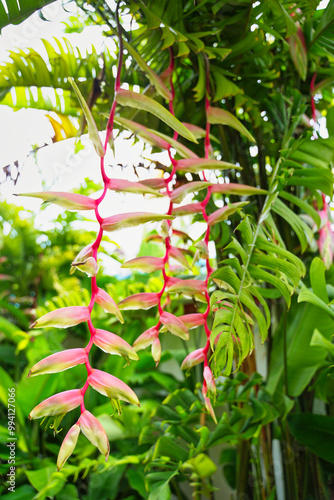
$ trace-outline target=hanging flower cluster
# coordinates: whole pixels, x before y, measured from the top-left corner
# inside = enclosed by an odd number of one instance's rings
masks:
[[[61,419],[64,414],[80,406],[80,417],[67,433],[60,450],[57,465],[61,468],[75,448],[80,431],[108,458],[109,446],[107,435],[99,422],[85,407],[84,398],[89,386],[109,398],[118,410],[120,400],[139,405],[138,397],[125,383],[110,374],[93,368],[88,360],[93,344],[109,354],[122,355],[127,361],[138,359],[137,351],[150,346],[156,364],[160,362],[161,350],[159,333],[166,330],[186,341],[189,337],[189,329],[204,325],[207,339],[205,347],[188,354],[181,367],[185,369],[203,362],[203,394],[206,406],[215,421],[215,417],[209,397],[215,394],[215,382],[209,365],[210,335],[209,319],[210,305],[208,286],[212,269],[210,264],[208,247],[211,226],[225,220],[246,203],[235,203],[227,205],[210,214],[206,210],[212,193],[234,193],[234,184],[212,184],[206,180],[205,171],[239,168],[229,163],[210,158],[210,123],[230,123],[245,135],[249,135],[238,120],[225,110],[210,107],[209,98],[209,76],[207,67],[206,132],[190,124],[183,124],[175,117],[173,101],[175,96],[173,84],[174,58],[170,50],[170,64],[162,79],[153,72],[131,46],[122,40],[117,8],[116,18],[118,23],[119,43],[119,55],[117,75],[115,81],[115,96],[110,113],[103,145],[91,112],[74,81],[69,79],[84,111],[90,137],[100,158],[101,175],[104,187],[101,196],[95,200],[83,195],[58,192],[31,193],[27,195],[58,204],[69,210],[94,210],[99,229],[95,241],[83,248],[71,264],[71,273],[78,269],[91,277],[91,298],[88,306],[67,307],[53,311],[41,317],[33,324],[31,328],[69,328],[86,321],[91,335],[85,348],[66,350],[47,357],[31,368],[30,376],[48,373],[56,373],[84,363],[87,371],[87,378],[82,388],[69,390],[52,396],[35,407],[29,415],[32,419],[50,416]],[[126,298],[117,305],[107,292],[97,286],[98,261],[97,257],[104,231],[113,231],[153,221],[162,221],[161,236],[165,246],[164,258],[140,257],[127,262],[123,266],[148,272],[162,270],[163,285],[159,293],[140,293]],[[138,182],[109,178],[105,169],[105,158],[108,146],[113,139],[114,122],[132,131],[151,144],[167,151],[172,166],[170,175],[163,179],[152,179]],[[174,217],[202,213],[206,226],[204,238],[197,245],[197,257],[205,259],[207,272],[205,281],[191,278],[181,279],[167,274],[171,258],[190,271],[192,267],[188,262],[182,249],[172,244],[172,236],[181,234],[171,226]],[[158,320],[156,325],[140,335],[132,347],[120,337],[110,332],[94,327],[91,315],[95,303],[123,323],[122,310],[158,308]],[[119,214],[104,219],[98,211],[109,190],[169,197],[169,207],[166,215],[142,212]],[[168,102],[169,110],[149,97],[121,88],[120,78],[122,65],[123,43],[128,51],[146,73],[159,94]],[[149,129],[132,121],[115,115],[117,105],[128,106],[154,114],[174,130],[173,138]],[[169,296],[174,293],[194,298],[206,304],[205,312],[184,315],[179,318],[165,309],[170,300]],[[177,140],[179,135],[193,142],[198,138],[205,136],[205,156],[201,158]],[[197,174],[202,173],[203,180],[186,182],[174,190],[172,184],[177,172]],[[207,195],[203,201],[182,206],[182,201],[187,195],[207,188]],[[238,185],[237,193],[251,194],[257,189]],[[172,148],[178,153],[181,159],[174,159]],[[166,86],[163,78],[169,78],[170,91]]]

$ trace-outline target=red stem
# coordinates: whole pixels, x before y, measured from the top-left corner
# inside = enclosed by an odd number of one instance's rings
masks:
[[[100,227],[95,241],[92,246],[93,252],[93,257],[97,263],[97,253],[100,246],[103,235],[103,219],[99,213],[99,207],[106,195],[108,189],[108,185],[110,180],[105,171],[104,159],[108,146],[109,140],[112,135],[114,124],[114,119],[116,107],[116,94],[120,87],[121,86],[120,81],[123,57],[123,43],[121,33],[121,27],[119,19],[119,6],[120,2],[118,0],[116,12],[116,17],[118,30],[119,48],[119,54],[117,71],[117,75],[115,81],[114,97],[107,125],[105,142],[104,145],[104,156],[101,157],[100,164],[101,174],[104,185],[102,194],[96,201],[95,215]],[[89,386],[88,379],[92,371],[92,368],[89,361],[89,355],[93,342],[93,338],[95,334],[95,329],[90,316],[90,318],[87,322],[90,333],[90,339],[85,349],[87,354],[87,359],[85,363],[87,374],[87,378],[85,383],[81,390],[82,395],[84,396]],[[96,278],[95,276],[91,278],[91,299],[88,308],[91,314],[95,302],[98,289]],[[80,407],[82,414],[85,410],[84,399]]]

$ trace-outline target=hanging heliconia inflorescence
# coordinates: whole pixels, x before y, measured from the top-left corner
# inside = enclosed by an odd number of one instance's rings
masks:
[[[214,159],[210,142],[210,123],[228,123],[252,141],[251,136],[239,121],[227,111],[210,106],[209,66],[207,62],[205,107],[207,120],[206,131],[190,124],[183,124],[175,117],[173,80],[175,76],[173,52],[170,48],[170,63],[162,78],[154,73],[135,50],[122,39],[118,14],[119,3],[116,14],[119,42],[119,55],[114,98],[107,126],[105,140],[103,145],[90,110],[74,81],[69,79],[83,109],[88,126],[89,135],[100,158],[101,174],[104,186],[101,196],[96,200],[83,195],[59,192],[42,192],[25,194],[58,204],[69,210],[93,210],[99,225],[99,230],[95,241],[83,248],[71,264],[71,273],[78,269],[91,277],[91,298],[88,306],[67,307],[50,312],[33,323],[32,328],[66,328],[87,322],[91,338],[85,348],[70,349],[50,355],[31,368],[29,376],[59,372],[84,363],[87,370],[87,378],[82,388],[69,390],[52,396],[35,407],[30,414],[30,418],[54,417],[57,422],[68,412],[80,406],[80,417],[67,433],[60,450],[57,463],[59,470],[74,450],[80,431],[108,458],[109,452],[109,441],[101,424],[85,407],[85,394],[89,386],[109,398],[118,411],[121,400],[139,406],[139,401],[132,389],[116,377],[92,367],[89,360],[90,351],[93,344],[108,353],[123,356],[127,361],[139,359],[137,351],[150,346],[156,364],[160,362],[161,348],[159,333],[167,331],[185,340],[189,340],[189,329],[204,326],[206,337],[205,346],[189,354],[183,362],[182,369],[188,369],[203,362],[203,381],[202,392],[205,404],[212,416],[216,420],[210,399],[216,392],[215,381],[209,365],[210,350],[215,348],[211,341],[209,284],[212,270],[209,260],[209,243],[211,226],[223,221],[244,206],[245,202],[228,204],[210,214],[206,210],[212,193],[228,193],[254,194],[262,192],[253,187],[231,184],[213,184],[207,180],[205,170],[239,169],[235,165]],[[124,263],[123,267],[149,272],[161,270],[164,284],[159,293],[141,293],[127,297],[117,305],[105,290],[98,287],[96,278],[98,271],[97,255],[104,232],[116,230],[162,220],[160,236],[165,246],[164,258],[150,257],[140,257]],[[138,182],[109,178],[105,170],[105,157],[109,143],[113,143],[114,123],[134,132],[150,144],[167,151],[171,164],[171,173],[164,179],[156,178]],[[206,280],[202,281],[193,277],[183,279],[167,274],[173,268],[170,263],[171,258],[191,273],[192,267],[185,255],[185,250],[172,244],[173,235],[189,237],[172,227],[173,218],[191,214],[202,214],[206,227],[203,239],[196,243],[196,259],[204,259],[206,266]],[[123,323],[122,310],[158,308],[157,324],[139,336],[132,347],[124,340],[113,333],[94,327],[91,315],[95,303]],[[102,218],[99,212],[100,205],[106,197],[108,190],[168,197],[169,207],[166,214],[144,213],[128,213]],[[149,97],[129,90],[122,89],[120,80],[123,55],[123,43],[129,53],[146,73],[159,94],[168,102],[169,110]],[[115,115],[117,105],[128,106],[154,114],[174,130],[173,138],[149,129],[132,121]],[[177,317],[167,310],[171,294],[181,294],[186,297],[194,298],[205,304],[205,310]],[[197,144],[196,138],[205,137],[205,156],[201,158],[177,140],[179,135]],[[177,172],[202,175],[202,180],[186,182],[174,190],[173,185]],[[182,205],[182,201],[188,195],[205,189],[207,193],[203,201]],[[175,159],[171,148],[177,152],[181,159]],[[169,81],[170,91],[165,84],[164,79]]]

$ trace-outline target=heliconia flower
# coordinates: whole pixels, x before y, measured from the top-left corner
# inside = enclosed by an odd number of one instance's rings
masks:
[[[152,356],[156,364],[156,367],[159,363],[161,358],[161,345],[160,341],[158,337],[156,337],[153,342],[152,345],[151,350]]]
[[[46,327],[67,328],[74,326],[82,322],[87,321],[90,317],[90,313],[88,308],[83,306],[72,306],[68,307],[57,309],[46,314],[34,322],[29,328],[42,328]]]
[[[75,258],[71,264],[71,266],[75,266],[79,263],[81,263],[85,262],[88,258],[93,256],[93,244],[91,243],[84,247]],[[75,267],[70,268],[70,274],[73,274],[75,271]]]
[[[267,192],[266,190],[262,189],[252,186],[242,184],[234,183],[216,183],[210,188],[212,193],[226,193],[232,195],[253,195],[266,194]]]
[[[159,303],[159,298],[158,294],[154,293],[146,292],[134,294],[126,298],[119,303],[118,304],[119,309],[124,310],[137,310],[141,309],[146,310],[151,308]]]
[[[171,194],[170,200],[174,203],[181,203],[185,196],[191,193],[197,192],[203,189],[207,188],[212,185],[211,184],[210,182],[202,181],[192,181],[194,182],[189,182],[175,189]]]
[[[182,251],[178,248],[173,246],[170,246],[169,253],[170,257],[174,259],[179,262],[182,266],[190,270],[191,270],[191,267],[184,255]]]
[[[109,456],[110,450],[110,446],[108,438],[106,433],[103,427],[96,417],[93,416],[89,411],[85,410],[81,415],[78,421],[78,423],[83,433],[92,444],[97,447],[100,452],[105,456],[105,460],[107,461]]]
[[[68,210],[72,211],[83,210],[90,210],[95,209],[96,205],[96,200],[84,195],[72,193],[62,192],[36,192],[32,193],[21,193],[17,196],[24,196],[38,198],[42,199],[45,202],[49,202],[57,204],[63,207]]]
[[[52,396],[47,399],[43,401],[32,410],[29,415],[29,419],[34,419],[49,416],[64,414],[72,410],[77,407],[81,404],[83,400],[83,396],[80,389],[71,390],[62,392]]]
[[[205,322],[205,318],[203,314],[199,313],[194,313],[190,314],[187,314],[179,317],[179,318],[185,325],[188,329],[190,329],[203,325]]]
[[[136,340],[133,345],[133,348],[137,351],[143,349],[144,349],[153,343],[155,339],[159,334],[159,329],[155,326],[154,326],[142,333]]]
[[[182,216],[197,213],[201,213],[202,211],[202,207],[201,203],[197,202],[193,203],[174,208],[173,207],[172,213],[173,215],[178,216]]]
[[[137,354],[133,348],[123,339],[117,335],[108,331],[100,329],[96,329],[93,338],[93,343],[104,351],[110,354],[114,354],[123,356],[124,358],[128,358],[132,360],[138,360],[139,358]]]
[[[121,400],[140,406],[139,400],[133,390],[129,386],[119,379],[110,374],[97,369],[93,369],[87,380],[89,384],[92,387],[101,394],[106,396],[112,399],[116,399]]]
[[[161,226],[160,233],[163,239],[165,239],[171,236],[171,228],[166,220],[163,220],[161,224]]]
[[[133,213],[118,214],[104,219],[101,225],[104,230],[109,231],[113,231],[126,228],[131,227],[137,226],[144,223],[160,221],[166,219],[172,220],[174,217],[169,215],[152,213],[140,212],[131,212]]]
[[[102,307],[105,312],[110,313],[116,316],[117,319],[122,323],[124,323],[124,320],[120,311],[115,301],[110,296],[107,292],[100,288],[99,287],[96,295],[95,298],[96,303]]]
[[[209,254],[208,245],[203,240],[199,242],[198,242],[194,245],[197,249],[199,253],[199,257],[204,259],[208,259],[209,258]]]
[[[180,280],[172,285],[168,287],[168,293],[181,293],[185,295],[197,295],[198,293],[202,294],[206,292],[206,287],[205,282],[199,280],[191,279],[184,280]]]
[[[202,392],[206,408],[209,413],[210,413],[212,418],[217,425],[217,421],[214,410],[211,403],[210,399],[206,396],[207,392],[206,387],[205,389],[203,384]]]
[[[84,348],[76,348],[62,351],[51,355],[43,359],[33,366],[29,372],[28,377],[42,374],[51,373],[57,373],[68,369],[75,366],[86,362],[87,358],[87,353]]]
[[[189,369],[203,362],[205,358],[205,356],[203,348],[192,351],[190,354],[189,353],[183,361],[181,367],[182,370]]]
[[[96,261],[93,257],[89,257],[85,260],[77,263],[73,262],[71,264],[71,269],[70,273],[71,275],[76,268],[85,273],[89,276],[92,277],[97,275],[98,271],[98,265]]]
[[[113,190],[117,192],[127,192],[139,194],[151,194],[157,196],[162,196],[161,194],[150,187],[141,182],[136,182],[120,179],[110,179],[108,182],[108,189]]]
[[[159,270],[164,269],[164,263],[163,259],[156,257],[146,256],[148,257],[140,257],[132,259],[122,264],[121,268],[132,269],[137,269],[144,272],[149,273]]]
[[[154,189],[161,189],[165,187],[165,179],[163,178],[153,178],[149,179],[142,180],[139,182],[145,186],[146,186],[150,187]]]
[[[211,370],[207,365],[204,369],[203,375],[206,382],[207,386],[208,389],[211,393],[216,394],[216,388],[215,381]]]
[[[195,159],[191,158],[179,160],[177,162],[177,170],[184,171],[192,173],[196,173],[200,172],[204,170],[214,170],[235,169],[240,169],[242,168],[230,163],[213,159],[207,158],[199,158]]]
[[[211,226],[225,220],[239,209],[248,204],[248,202],[237,202],[223,207],[210,214],[208,218],[208,225]]]
[[[164,310],[160,316],[160,320],[162,324],[166,327],[169,332],[183,339],[184,340],[189,340],[189,332],[187,328],[181,320],[174,315],[165,311]]]
[[[59,451],[57,460],[57,464],[58,472],[62,468],[67,460],[73,452],[76,446],[79,434],[80,434],[80,428],[78,424],[74,424],[69,430],[64,439]]]
[[[177,230],[178,229],[173,229],[173,235],[177,236],[183,240],[186,241],[191,240],[189,241],[193,241],[193,239],[188,234],[183,231]]]

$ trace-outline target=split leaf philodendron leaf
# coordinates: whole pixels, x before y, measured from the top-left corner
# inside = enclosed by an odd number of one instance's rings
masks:
[[[195,159],[186,159],[178,160],[176,168],[179,171],[184,171],[193,173],[197,173],[206,170],[219,170],[234,169],[241,170],[242,167],[226,162],[213,159],[197,158]]]
[[[210,182],[202,181],[195,181],[193,182],[189,182],[181,186],[173,191],[170,198],[173,203],[181,203],[185,196],[189,194],[189,193],[193,193],[209,187],[211,184]]]
[[[126,228],[128,227],[132,227],[149,222],[155,222],[160,221],[166,219],[171,221],[175,217],[166,215],[152,213],[140,212],[131,212],[133,213],[118,214],[104,219],[102,223],[102,228],[107,231],[113,231]]]
[[[158,197],[162,196],[161,194],[150,187],[145,185],[140,182],[135,182],[122,179],[110,179],[108,183],[108,189],[118,192],[128,192],[138,194],[150,194]]]
[[[168,101],[172,100],[172,93],[168,89],[161,79],[147,64],[137,51],[133,48],[131,44],[127,43],[127,41],[123,39],[124,46],[130,54],[135,60],[140,68],[146,73],[151,83],[156,89],[162,97]]]
[[[256,142],[254,138],[248,131],[246,128],[234,115],[227,111],[220,108],[213,107],[209,107],[207,111],[207,116],[209,124],[220,124],[229,126],[240,132],[242,134],[249,140],[252,142]]]
[[[66,209],[71,211],[84,210],[92,210],[96,208],[96,200],[93,199],[86,196],[74,193],[58,192],[35,192],[31,193],[20,193],[16,196],[24,196],[43,199],[43,202],[47,202],[54,203]]]
[[[149,112],[156,116],[168,125],[175,131],[182,136],[191,141],[197,143],[197,141],[189,130],[174,116],[165,108],[160,104],[154,100],[144,95],[128,90],[120,89],[116,94],[116,99],[117,103],[123,106],[127,106]]]
[[[69,77],[68,76],[68,80],[72,86],[76,94],[84,113],[87,122],[89,137],[93,143],[94,146],[97,153],[100,157],[105,157],[105,151],[103,146],[101,140],[97,127],[91,112],[85,100],[80,91],[73,78]]]

